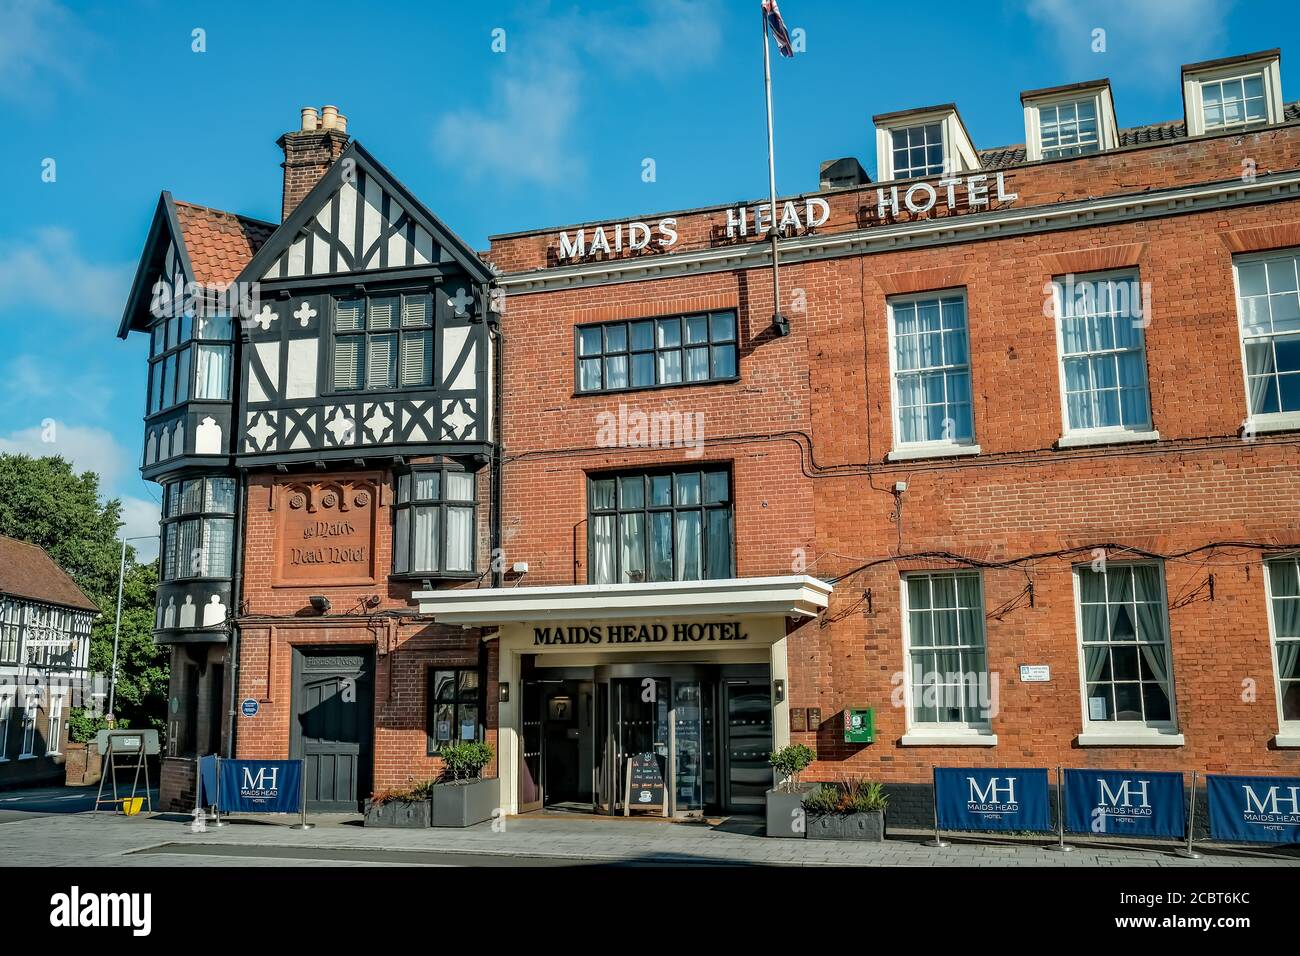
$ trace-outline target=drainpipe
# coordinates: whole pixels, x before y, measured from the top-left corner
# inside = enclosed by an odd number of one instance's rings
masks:
[[[502,588],[504,575],[504,559],[498,564],[496,558],[500,553],[502,541],[502,508],[500,500],[504,457],[502,417],[501,412],[503,388],[503,364],[504,340],[499,321],[495,325],[490,321],[490,311],[485,316],[489,337],[495,337],[496,347],[493,351],[493,367],[490,371],[493,377],[493,394],[492,407],[494,450],[491,461],[490,485],[492,498],[490,509],[490,543],[493,565],[492,583],[495,588]],[[490,310],[491,296],[490,284],[484,284],[483,289],[485,311]]]
[[[247,524],[246,494],[247,490],[247,471],[240,468],[238,480],[237,505],[239,513],[239,527],[235,542],[230,630],[226,671],[230,685],[228,716],[228,728],[226,754],[227,759],[233,759],[235,753],[239,660],[239,628],[237,620],[242,602],[242,585],[243,573],[242,560]]]

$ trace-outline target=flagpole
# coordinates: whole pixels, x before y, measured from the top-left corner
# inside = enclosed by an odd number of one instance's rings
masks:
[[[770,57],[769,28],[767,10],[760,7],[763,21],[764,79],[765,85],[769,179],[771,223],[770,241],[771,245],[773,292],[773,324],[779,335],[786,335],[789,331],[788,323],[780,313],[779,253],[778,244],[778,218],[774,163],[774,144]]]

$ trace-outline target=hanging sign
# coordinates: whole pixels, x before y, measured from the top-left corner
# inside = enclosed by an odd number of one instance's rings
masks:
[[[1234,776],[1211,776],[1206,777],[1209,806],[1210,833],[1213,840],[1228,842],[1300,843],[1300,777]]]
[[[934,774],[938,828],[942,830],[981,830],[1048,831],[1052,829],[1049,810],[1047,770],[1043,769],[995,769],[936,768]]]
[[[660,811],[667,816],[667,792],[657,754],[650,751],[631,755],[627,758],[626,782],[624,798],[624,816],[629,815],[630,808]]]
[[[1099,771],[1067,769],[1064,773],[1065,820],[1067,832],[1082,834],[1183,838],[1186,832],[1183,775],[1177,772]]]
[[[254,813],[296,813],[301,811],[303,761],[297,760],[222,760],[219,767],[219,809],[223,812]]]

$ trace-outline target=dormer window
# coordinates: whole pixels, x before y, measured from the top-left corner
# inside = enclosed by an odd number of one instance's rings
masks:
[[[1281,122],[1283,118],[1280,75],[1280,51],[1274,50],[1184,66],[1182,70],[1186,116],[1189,135],[1213,134]]]
[[[893,179],[910,179],[942,175],[944,171],[944,147],[943,128],[940,122],[891,130]]]
[[[873,116],[877,134],[877,171],[879,181],[931,178],[979,168],[978,158],[954,105],[948,105]]]
[[[1100,80],[1022,93],[1021,98],[1025,113],[1026,137],[1026,157],[1029,161],[1061,159],[1101,152],[1119,145],[1113,102],[1108,81]]]

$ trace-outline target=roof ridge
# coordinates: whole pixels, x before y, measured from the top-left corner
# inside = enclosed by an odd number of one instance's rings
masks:
[[[173,201],[176,205],[232,217],[244,221],[268,226],[272,228],[277,228],[279,224],[243,214],[217,208],[202,204],[174,198]]]

